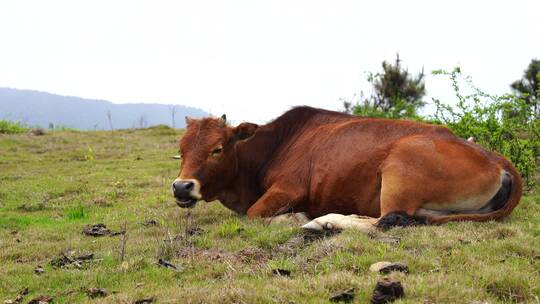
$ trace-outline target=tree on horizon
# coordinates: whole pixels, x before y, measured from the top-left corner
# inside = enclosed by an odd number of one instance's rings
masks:
[[[535,115],[540,115],[540,60],[532,59],[527,68],[524,72],[522,79],[515,81],[510,85],[513,90],[530,106]]]
[[[343,104],[345,111],[356,115],[365,116],[372,116],[398,118],[407,117],[416,117],[416,111],[426,103],[421,99],[426,95],[425,80],[425,75],[423,70],[419,73],[415,75],[409,73],[408,69],[403,67],[398,53],[394,62],[382,61],[382,72],[374,74],[369,73],[367,78],[368,82],[372,85],[373,91],[371,95],[366,97],[362,94],[356,103],[344,99]]]

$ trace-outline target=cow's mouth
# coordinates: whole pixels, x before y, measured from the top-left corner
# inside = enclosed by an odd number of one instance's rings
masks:
[[[197,200],[192,198],[188,199],[181,199],[183,200],[178,199],[177,198],[176,203],[179,207],[184,208],[191,208],[195,206],[197,202]]]

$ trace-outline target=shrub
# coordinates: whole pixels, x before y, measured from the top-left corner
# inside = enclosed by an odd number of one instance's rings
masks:
[[[12,134],[23,133],[28,131],[28,128],[24,127],[21,123],[17,122],[13,122],[5,120],[0,120],[0,134]]]

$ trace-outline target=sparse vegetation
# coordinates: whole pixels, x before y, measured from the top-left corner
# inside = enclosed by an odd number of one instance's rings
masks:
[[[381,261],[403,262],[408,266],[410,273],[393,273],[389,276],[402,282],[406,295],[394,303],[479,303],[538,302],[540,295],[540,222],[540,193],[534,187],[506,221],[485,223],[452,223],[440,226],[397,229],[369,236],[351,230],[325,237],[305,235],[298,227],[284,224],[267,224],[262,220],[251,220],[233,213],[216,202],[199,205],[193,209],[180,209],[174,203],[170,193],[170,183],[178,172],[178,162],[169,158],[177,153],[177,141],[182,131],[161,127],[151,129],[92,132],[53,131],[45,136],[0,135],[0,301],[16,298],[26,287],[25,302],[42,294],[54,298],[54,303],[131,303],[137,300],[152,298],[158,303],[327,303],[334,293],[355,287],[354,303],[367,303],[378,280],[386,275],[369,272],[370,264]],[[111,231],[127,231],[127,238],[123,234],[95,237],[82,234],[83,228],[103,222]],[[88,290],[104,288],[108,293],[98,298],[90,298]],[[159,258],[170,264],[178,269],[158,265]],[[93,157],[85,159],[89,147],[93,148]]]

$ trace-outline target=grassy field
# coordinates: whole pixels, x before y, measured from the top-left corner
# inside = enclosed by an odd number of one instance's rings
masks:
[[[15,299],[23,289],[28,288],[24,303],[39,295],[49,295],[58,303],[132,303],[137,300],[151,298],[157,303],[326,303],[333,292],[355,287],[355,303],[368,303],[377,280],[385,276],[368,270],[372,263],[383,261],[403,262],[409,266],[410,274],[392,273],[388,276],[401,281],[405,290],[405,297],[395,303],[540,303],[540,190],[530,190],[510,218],[502,222],[478,223],[453,223],[442,226],[396,229],[367,236],[351,230],[320,238],[310,237],[295,225],[279,224],[266,225],[263,220],[251,220],[233,213],[216,202],[201,204],[190,210],[180,209],[174,203],[170,193],[170,184],[178,172],[178,161],[170,158],[177,153],[177,141],[182,132],[164,128],[153,128],[144,130],[105,132],[52,132],[40,137],[27,134],[0,135],[0,301]],[[86,225],[103,223],[112,231],[126,233],[100,237],[86,236],[82,232]],[[89,298],[86,290],[93,287],[105,288],[109,294],[105,297]],[[157,265],[159,258],[171,262],[177,269]],[[289,269],[290,276],[275,275],[273,269]],[[75,257],[91,254],[93,259],[77,261]],[[42,266],[43,274],[34,273],[37,266]]]

